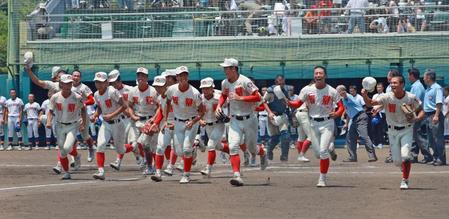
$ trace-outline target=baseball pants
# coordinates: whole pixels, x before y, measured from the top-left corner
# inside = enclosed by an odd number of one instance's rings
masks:
[[[208,137],[207,146],[207,151],[213,151],[217,149],[222,151],[223,147],[221,143],[222,137],[225,130],[225,126],[224,123],[216,123],[212,125],[206,125],[205,128],[206,133]]]
[[[37,117],[36,119],[32,118],[34,119],[28,119],[28,124],[27,128],[28,138],[33,138],[31,137],[38,138],[39,138],[38,127],[38,121]]]
[[[93,123],[89,121],[89,129],[92,136],[96,136],[97,134],[95,126],[95,123]]]
[[[312,147],[316,157],[320,159],[328,159],[329,157],[329,151],[332,141],[333,143],[334,137],[334,133],[335,123],[333,119],[327,119],[325,120],[320,122],[312,120],[311,123],[311,127],[313,131],[314,135],[310,136],[312,144]]]
[[[14,134],[15,131],[18,138],[21,138],[22,136],[21,132],[20,130],[16,132],[15,129],[17,123],[19,123],[19,117],[13,116],[9,116],[8,119],[8,137],[11,138],[15,135]]]
[[[174,137],[174,129],[165,128],[161,130],[158,135],[156,154],[159,155],[164,155],[164,153],[166,149],[169,145],[174,145],[174,141],[173,143]],[[178,152],[175,146],[174,151],[175,149],[175,154],[179,156],[180,155],[182,154],[182,150],[179,148],[178,147]]]
[[[310,135],[311,137],[314,133],[312,131],[310,122],[308,114],[308,112],[305,112],[297,111],[296,115],[295,115],[299,124],[298,125],[297,131],[298,133],[298,141],[312,140],[311,139]]]
[[[235,117],[231,117],[228,134],[228,140],[230,155],[237,155],[240,149],[240,145],[242,141],[244,135],[245,141],[246,146],[247,144],[248,149],[251,154],[258,154],[257,147],[257,131],[258,119],[254,115],[250,115],[250,118],[241,120],[237,120]]]
[[[56,123],[56,127],[57,133],[56,131],[57,142],[60,152],[60,154],[61,158],[65,158],[72,150],[73,145],[76,141],[77,132],[79,131],[80,123],[76,122],[69,125],[65,125],[60,123]]]
[[[45,133],[47,141],[52,137],[52,132],[54,136],[56,132],[55,133],[56,125],[54,121],[52,121],[52,128],[48,128],[44,125],[46,125],[47,120],[47,116],[46,115],[42,115],[41,120],[41,122],[45,127]]]
[[[193,147],[192,147],[199,127],[199,123],[198,122],[193,125],[191,129],[186,129],[186,122],[176,121],[175,120],[174,127],[174,136],[175,142],[174,146],[175,152],[183,151],[182,152],[185,157],[192,157]],[[181,153],[176,155],[181,156]]]
[[[112,135],[114,138],[114,143],[115,149],[118,154],[124,154],[126,150],[124,146],[125,142],[124,129],[125,131],[125,123],[121,120],[114,124],[109,124],[108,122],[104,121],[100,127],[98,134],[97,145],[97,152],[104,153],[105,150],[108,143],[111,139]]]
[[[391,151],[393,161],[396,166],[401,166],[402,162],[407,161],[408,161],[412,158],[411,155],[411,146],[413,142],[413,127],[407,127],[401,130],[389,129],[388,130],[389,139]]]

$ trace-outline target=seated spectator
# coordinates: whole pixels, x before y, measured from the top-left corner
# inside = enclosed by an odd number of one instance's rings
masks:
[[[388,27],[386,19],[382,17],[381,17],[374,20],[370,23],[369,28],[377,31],[377,33],[388,33],[389,31],[389,27]]]

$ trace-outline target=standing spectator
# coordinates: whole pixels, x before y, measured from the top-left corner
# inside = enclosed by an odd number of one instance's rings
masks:
[[[259,144],[263,143],[264,144],[268,137],[267,130],[268,123],[267,125],[268,119],[267,121],[268,116],[268,112],[265,110],[261,111],[259,111],[258,114],[259,123],[258,142]],[[266,96],[265,95],[267,92],[267,87],[262,87],[262,96]]]
[[[443,89],[439,84],[435,82],[436,78],[436,72],[432,69],[427,69],[424,75],[424,81],[428,88],[425,93],[424,101],[423,105],[424,111],[426,115],[427,124],[428,142],[433,151],[433,161],[429,163],[437,166],[446,165],[446,158],[444,140],[444,116],[442,112],[443,98]]]
[[[365,19],[364,17],[365,13],[365,9],[362,8],[366,8],[370,5],[369,4],[368,0],[350,0],[346,6],[346,7],[349,11],[349,17],[350,15],[349,21],[348,32],[349,34],[353,33],[354,27],[357,25],[360,30],[361,34],[365,32]]]
[[[32,147],[33,142],[34,144],[34,148],[37,150],[39,147],[39,141],[38,124],[39,112],[41,109],[39,103],[35,102],[35,99],[34,94],[29,93],[28,98],[29,103],[26,104],[24,108],[24,112],[26,117],[27,123],[27,129],[29,145],[30,150]]]
[[[242,10],[247,10],[248,15],[246,19],[245,20],[245,24],[246,34],[251,36],[253,35],[252,28],[252,23],[257,15],[257,11],[261,10],[262,6],[259,0],[246,0],[239,4],[239,9]]]
[[[413,128],[413,134],[414,142],[411,148],[411,155],[413,158],[412,162],[417,162],[419,151],[423,154],[424,158],[420,163],[425,163],[433,161],[432,155],[430,153],[428,143],[426,140],[426,125],[425,120],[422,121],[415,121]],[[424,86],[422,84],[419,79],[420,77],[420,73],[418,69],[414,68],[410,68],[408,71],[408,78],[412,85],[411,86],[410,93],[414,94],[422,103],[424,102],[425,90]]]
[[[371,121],[372,126],[373,134],[374,135],[370,136],[372,140],[374,145],[378,147],[377,148],[381,149],[386,142],[385,143],[386,130],[387,126],[386,123],[385,110],[383,110],[378,113],[374,115]],[[377,99],[380,95],[384,94],[384,85],[382,82],[378,82],[380,83],[377,83],[376,88],[377,93],[373,95],[373,100],[377,100]]]
[[[443,112],[445,116],[444,129],[444,134],[446,142],[446,144],[449,140],[449,86],[445,86],[447,87],[444,87],[444,94],[445,98],[443,108]]]
[[[365,147],[369,157],[368,161],[373,162],[377,161],[374,148],[371,140],[368,134],[368,124],[369,118],[364,109],[365,102],[363,100],[360,100],[352,95],[347,95],[346,88],[344,85],[338,85],[336,89],[339,94],[342,98],[343,104],[345,108],[345,112],[351,120],[346,138],[347,149],[350,157],[342,161],[345,162],[357,162],[357,140],[359,136],[365,143]]]

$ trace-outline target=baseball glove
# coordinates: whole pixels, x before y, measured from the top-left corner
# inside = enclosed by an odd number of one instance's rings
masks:
[[[404,103],[401,106],[401,108],[404,113],[406,117],[408,122],[413,123],[416,117],[415,113],[412,107],[411,106]]]
[[[221,112],[216,116],[216,117],[219,122],[224,123],[228,123],[230,120],[229,115],[228,117],[225,113]]]

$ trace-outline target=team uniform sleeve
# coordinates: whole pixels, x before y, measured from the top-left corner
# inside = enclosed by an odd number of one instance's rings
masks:
[[[247,83],[244,85],[246,85],[246,89],[248,93],[253,94],[254,92],[259,90],[257,86],[251,81],[248,79]]]
[[[112,97],[110,98],[117,102],[119,102],[120,98],[122,98],[122,96],[118,90],[114,89],[111,93],[110,96]]]
[[[385,107],[386,106],[388,97],[386,93],[382,93],[384,94],[380,94],[377,98],[376,101],[381,105]]]

